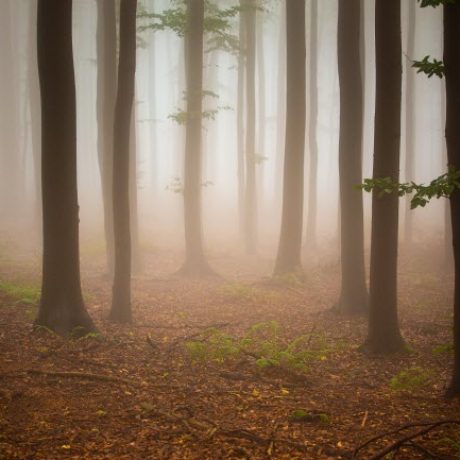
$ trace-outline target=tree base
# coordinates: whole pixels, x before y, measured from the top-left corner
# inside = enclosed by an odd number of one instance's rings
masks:
[[[220,277],[209,265],[205,260],[199,262],[195,262],[185,261],[181,268],[175,272],[175,275],[178,276],[194,278],[207,277]]]
[[[450,384],[445,393],[445,397],[450,399],[451,398],[460,397],[460,375],[455,375],[455,373]]]
[[[344,296],[342,296],[338,299],[337,303],[332,306],[331,311],[337,314],[345,316],[367,316],[369,312],[368,296],[364,295],[366,296],[361,296],[354,299],[344,299]]]
[[[401,336],[397,335],[389,338],[388,337],[382,338],[368,338],[359,348],[359,350],[365,353],[370,354],[376,354],[385,355],[398,353],[407,351],[407,347],[404,341]]]

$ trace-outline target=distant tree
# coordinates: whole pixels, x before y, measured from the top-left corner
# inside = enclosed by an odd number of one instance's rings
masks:
[[[178,273],[188,275],[204,275],[212,272],[205,257],[202,230],[202,197],[201,193],[202,161],[202,122],[203,112],[202,108],[203,100],[203,33],[204,11],[204,0],[187,0],[186,55],[187,92],[185,159],[184,194],[184,214],[186,253],[185,261]]]
[[[114,266],[113,207],[112,188],[114,111],[117,88],[117,39],[115,2],[111,0],[97,0],[97,63],[98,67],[97,76],[97,108],[98,130],[98,153],[102,190],[107,261],[108,273],[113,274]]]
[[[115,263],[110,318],[115,321],[122,322],[131,322],[131,246],[129,182],[130,157],[129,153],[130,139],[130,129],[134,98],[136,58],[136,18],[137,0],[121,0],[120,7],[120,47],[118,69],[118,84],[116,101],[115,105],[113,153],[113,199]]]
[[[373,178],[389,177],[398,182],[399,166],[401,107],[401,23],[400,0],[376,0],[375,6],[376,92]],[[398,196],[394,194],[382,195],[374,189],[372,197],[371,264],[370,271],[370,307],[368,336],[364,347],[372,352],[385,353],[395,352],[402,349],[404,345],[399,329],[397,309],[397,257],[398,235]]]
[[[301,252],[303,217],[305,128],[306,116],[306,51],[305,28],[305,0],[289,0],[286,4],[287,83],[286,114],[286,135],[284,172],[282,216],[280,238],[274,274],[279,275],[301,271]]]
[[[363,88],[361,68],[360,46],[361,24],[360,0],[351,0],[347,2],[339,2],[338,27],[338,67],[340,91],[340,123],[339,156],[341,240],[341,264],[342,284],[340,297],[338,303],[338,309],[341,313],[348,314],[362,313],[367,311],[368,297],[366,285],[364,257],[364,239],[363,200],[362,195],[355,190],[355,185],[361,182],[362,178],[363,101]]]
[[[448,2],[444,5],[444,60],[446,83],[446,138],[447,152],[449,165],[457,170],[460,170],[460,49],[460,1]],[[454,301],[454,364],[452,380],[447,391],[447,396],[460,396],[460,390],[460,190],[457,186],[451,195],[450,200],[454,258],[455,276]]]
[[[242,19],[244,22],[246,46],[246,121],[245,144],[245,206],[244,227],[245,249],[247,254],[254,254],[257,249],[257,215],[256,180],[256,140],[255,136],[256,118],[255,83],[256,47],[256,0],[240,0]]]
[[[35,324],[46,327],[61,334],[67,334],[76,331],[83,333],[94,331],[95,327],[86,310],[81,292],[79,258],[79,229],[76,158],[76,112],[75,89],[72,49],[72,0],[39,0],[37,19],[38,61],[41,101],[42,145],[43,250],[42,289],[38,315]]]
[[[310,25],[310,63],[309,67],[310,71],[309,78],[309,126],[308,130],[309,160],[309,166],[307,204],[307,217],[306,222],[305,245],[308,251],[315,250],[317,245],[317,236],[316,232],[317,222],[317,180],[318,158],[317,130],[318,108],[318,86],[317,82],[318,74],[318,0],[311,0]]]

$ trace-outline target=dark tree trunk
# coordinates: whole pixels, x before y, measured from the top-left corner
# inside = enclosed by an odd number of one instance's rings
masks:
[[[360,7],[360,0],[350,0],[346,2],[339,2],[338,29],[338,67],[340,91],[340,123],[339,156],[341,240],[341,263],[342,285],[338,308],[340,312],[346,314],[356,314],[366,311],[368,300],[365,277],[364,248],[363,197],[361,193],[355,189],[355,185],[362,182],[362,149],[363,127],[363,91],[360,52],[360,28],[361,24]]]
[[[460,170],[460,52],[459,44],[460,40],[460,2],[444,5],[444,57],[446,84],[446,138],[448,161],[450,166]],[[452,380],[447,392],[447,396],[460,396],[460,390],[460,189],[456,188],[450,199],[455,275],[454,304],[454,364]]]
[[[113,191],[114,238],[115,260],[112,304],[110,318],[115,321],[124,322],[131,322],[131,248],[129,171],[130,167],[130,128],[134,97],[136,58],[136,18],[137,0],[121,0],[120,7],[120,48],[118,70],[118,85],[115,109],[113,140]]]
[[[317,69],[318,55],[317,57],[318,35],[318,0],[311,0],[310,40],[310,57],[309,102],[309,166],[307,220],[306,224],[305,245],[308,253],[315,250],[317,246],[317,181],[318,157],[317,132],[318,102]]]
[[[256,0],[244,0],[243,4],[245,8],[243,15],[245,24],[246,52],[246,99],[247,103],[246,120],[246,141],[245,145],[246,163],[245,206],[245,249],[247,254],[256,254],[257,214],[256,189],[256,162],[255,139],[256,113],[255,88],[256,41]]]
[[[75,89],[72,49],[72,0],[39,0],[37,19],[37,40],[39,75],[41,98],[42,144],[43,250],[43,267],[42,290],[38,315],[34,324],[47,327],[60,334],[75,332],[82,334],[95,330],[84,304],[81,291],[79,259],[79,210],[77,197],[76,132],[76,112]]]
[[[239,41],[238,64],[237,99],[237,169],[238,191],[239,235],[242,242],[244,239],[244,233],[245,199],[244,195],[245,191],[245,175],[244,152],[245,137],[244,134],[244,104],[245,84],[246,48],[245,36],[244,17],[242,12],[240,12],[239,29]],[[240,0],[240,6],[243,6],[245,0]]]
[[[301,252],[303,217],[305,125],[306,119],[306,52],[305,29],[305,0],[290,0],[286,2],[287,60],[286,136],[284,170],[283,199],[282,217],[280,239],[274,274],[279,275],[301,271]]]
[[[117,69],[117,41],[115,4],[114,0],[97,0],[98,11],[97,24],[97,62],[98,66],[97,79],[97,109],[98,131],[98,153],[102,192],[104,216],[104,225],[108,273],[113,274],[114,266],[113,206],[112,187],[113,152],[113,139],[114,111],[117,87],[116,79]]]
[[[406,135],[405,156],[405,181],[413,181],[415,173],[415,164],[414,160],[415,148],[415,108],[416,104],[415,93],[415,69],[412,68],[409,61],[406,68],[406,122],[405,137]],[[409,60],[415,59],[415,43],[416,23],[415,19],[416,11],[416,0],[409,0],[408,5],[408,32],[407,53]],[[405,244],[411,245],[413,239],[413,218],[414,214],[410,206],[411,197],[407,196],[405,200],[404,239]]]
[[[401,25],[400,0],[376,0],[375,9],[376,65],[376,94],[373,178],[391,177],[395,181],[399,181],[399,160],[401,109]],[[365,348],[372,352],[389,353],[403,349],[404,343],[399,330],[397,307],[397,257],[398,235],[398,197],[396,193],[380,196],[380,191],[375,189],[372,196],[372,215],[369,330]]]
[[[204,0],[187,0],[187,35],[186,42],[187,109],[187,115],[185,149],[184,202],[184,216],[186,255],[185,261],[178,273],[191,276],[198,276],[212,273],[205,257],[203,244],[202,223],[202,203],[201,188],[202,166],[202,134],[203,46]]]

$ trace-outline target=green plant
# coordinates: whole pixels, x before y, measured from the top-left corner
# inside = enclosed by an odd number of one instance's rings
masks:
[[[41,290],[38,286],[30,285],[26,285],[16,284],[8,282],[0,282],[0,292],[1,292],[11,297],[18,303],[33,305],[37,304],[40,297]]]
[[[447,344],[442,344],[437,346],[434,348],[433,348],[432,352],[434,355],[438,355],[446,353],[449,354],[453,354],[454,350],[454,348],[453,344],[449,343],[445,343]]]
[[[433,374],[431,370],[425,369],[418,367],[413,367],[406,370],[400,372],[396,375],[390,380],[390,386],[392,390],[399,391],[411,391],[427,386],[430,382],[432,378]]]
[[[325,425],[331,424],[331,419],[329,415],[325,413],[313,411],[308,411],[304,409],[295,409],[290,415],[289,420],[297,422],[308,422],[319,423]]]

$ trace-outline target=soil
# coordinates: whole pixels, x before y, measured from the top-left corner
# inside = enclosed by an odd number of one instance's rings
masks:
[[[367,324],[364,318],[343,318],[330,311],[340,290],[338,263],[320,264],[306,270],[306,281],[301,283],[294,279],[274,280],[270,278],[271,262],[260,258],[231,258],[226,254],[214,255],[209,262],[222,276],[193,280],[171,275],[180,264],[180,257],[169,252],[152,251],[145,256],[143,272],[133,277],[133,325],[113,324],[107,320],[112,290],[101,261],[84,260],[83,286],[88,309],[100,332],[79,338],[64,338],[44,329],[32,330],[33,306],[0,292],[0,459],[327,459],[352,458],[354,449],[373,437],[410,424],[451,420],[457,423],[440,425],[400,447],[397,459],[436,458],[460,458],[460,400],[442,397],[451,373],[452,276],[413,261],[401,265],[399,284],[401,330],[408,346],[406,352],[388,356],[373,356],[362,353],[359,348],[366,338]],[[304,335],[303,346],[312,352],[303,367],[277,361],[262,367],[260,351],[224,351],[218,356],[213,354],[212,339],[234,344],[252,334],[260,334],[261,343],[274,344],[270,329],[276,326],[277,346],[284,350],[295,339]],[[38,263],[19,258],[0,261],[0,281],[39,284]],[[403,436],[421,430],[421,426],[384,436],[361,449],[355,458],[368,459]],[[404,385],[402,372],[409,370],[416,377]]]

